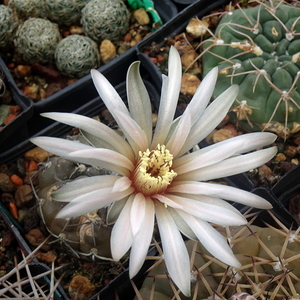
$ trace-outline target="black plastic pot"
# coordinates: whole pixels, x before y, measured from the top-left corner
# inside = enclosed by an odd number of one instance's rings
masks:
[[[0,130],[0,154],[3,150],[4,143],[9,148],[11,144],[14,145],[18,143],[22,138],[22,137],[27,135],[27,127],[23,125],[28,121],[33,114],[33,104],[31,100],[23,95],[20,91],[16,86],[14,81],[8,69],[2,60],[0,58],[0,68],[3,74],[3,80],[7,90],[11,92],[12,97],[14,101],[14,105],[18,105],[21,107],[22,111],[16,118],[6,125]]]

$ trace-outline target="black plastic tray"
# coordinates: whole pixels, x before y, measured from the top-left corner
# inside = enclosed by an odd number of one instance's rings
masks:
[[[13,153],[15,148],[22,148],[25,141],[40,132],[47,129],[50,124],[49,120],[45,120],[39,116],[40,113],[49,111],[70,112],[78,111],[82,107],[94,99],[97,95],[90,75],[85,76],[74,83],[49,97],[37,103],[33,103],[31,99],[24,96],[17,86],[5,64],[0,56],[0,64],[7,76],[9,83],[9,87],[16,95],[16,102],[23,107],[23,112],[0,132],[0,163],[6,161],[11,153]],[[130,64],[137,59],[136,52],[136,45],[110,62],[99,67],[98,70],[105,75],[112,85],[116,86],[125,80],[127,71]],[[161,0],[154,0],[155,8],[159,14],[163,22],[166,23],[176,16],[178,11],[176,6],[169,0],[159,1]],[[6,139],[5,144],[3,141]]]
[[[3,80],[5,84],[6,89],[10,91],[15,104],[15,105],[19,105],[22,109],[22,111],[16,118],[6,125],[0,130],[0,154],[4,146],[8,147],[12,144],[16,144],[22,136],[27,134],[27,127],[23,125],[28,121],[33,114],[33,104],[31,100],[23,95],[20,91],[16,86],[14,81],[9,71],[4,62],[0,58],[0,68],[3,74]]]

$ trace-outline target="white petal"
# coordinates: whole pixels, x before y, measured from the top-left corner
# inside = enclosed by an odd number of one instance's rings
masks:
[[[156,202],[155,207],[156,215],[163,248],[166,267],[171,277],[174,282],[185,296],[190,296],[190,269],[189,256],[186,247],[174,221],[172,217],[168,211],[163,204]]]
[[[165,195],[158,194],[152,197],[157,199],[162,203],[163,203],[165,207],[170,206],[170,207],[182,209],[183,207],[183,206],[178,204],[176,201],[172,201],[170,198],[165,196]]]
[[[223,120],[231,106],[237,96],[240,88],[236,85],[232,85],[220,95],[207,107],[205,111],[198,120],[197,120],[192,128],[184,146],[183,146],[178,155],[180,156],[186,153],[203,139]]]
[[[191,195],[187,198],[181,196],[166,194],[165,196],[169,198],[178,204],[182,206],[182,210],[196,217],[204,220],[210,222],[224,226],[237,226],[242,225],[247,223],[246,219],[240,214],[238,210],[228,203],[220,199],[215,198],[202,195]]]
[[[184,212],[177,210],[178,214],[182,217],[194,232],[197,236],[202,245],[215,257],[226,264],[237,268],[242,267],[240,263],[234,255],[231,248],[230,248],[225,239],[221,234],[214,229],[211,225],[206,222],[189,215]]]
[[[88,117],[70,113],[55,113],[49,112],[51,113],[42,113],[41,116],[49,118],[71,126],[77,127],[84,131],[94,136],[101,141],[103,141],[111,145],[112,150],[115,150],[122,154],[123,154],[132,159],[133,159],[133,153],[131,148],[128,144],[120,135],[110,128],[102,123],[93,119]]]
[[[215,87],[216,82],[218,75],[218,67],[215,67],[205,76],[188,105],[189,110],[190,108],[192,119],[192,125],[200,118],[210,100],[212,96],[213,91]]]
[[[197,241],[198,239],[197,237],[187,224],[177,212],[177,210],[170,207],[168,207],[168,211],[169,211],[178,228],[182,233],[184,235],[190,239]]]
[[[126,80],[127,94],[128,103],[130,114],[137,123],[145,133],[147,138],[148,144],[150,145],[152,137],[152,112],[150,98],[146,88],[140,75],[139,68],[140,62],[135,62],[130,65],[128,72]]]
[[[174,160],[173,167],[176,171],[177,174],[180,174],[213,164],[232,156],[243,153],[263,147],[270,144],[275,141],[277,137],[275,134],[267,132],[256,132],[242,135],[225,140],[186,155]]]
[[[151,241],[153,232],[154,224],[154,217],[155,213],[153,201],[149,198],[146,198],[145,206],[145,212],[146,212],[144,220],[142,225],[140,229],[134,238],[132,245],[129,264],[129,274],[130,278],[133,278],[141,268],[145,260]]]
[[[134,198],[131,209],[130,218],[131,226],[133,234],[134,237],[140,229],[144,220],[145,215],[146,213],[145,209],[146,209],[145,201],[146,201],[144,196],[140,193],[137,193]]]
[[[111,248],[112,256],[114,260],[118,261],[124,256],[131,246],[133,241],[133,237],[130,219],[131,208],[133,200],[133,194],[128,199],[115,224],[113,227],[111,235]]]
[[[74,151],[76,151],[88,149],[93,149],[93,147],[74,141],[72,141],[60,138],[50,137],[46,137],[40,136],[42,137],[38,137],[32,138],[30,140],[31,142],[49,152],[61,157],[70,159],[69,154]]]
[[[224,160],[212,165],[193,171],[177,176],[176,178],[178,181],[183,180],[188,180],[205,181],[229,176],[241,173],[252,169],[260,166],[269,161],[277,152],[277,147],[271,147],[266,149],[260,150],[247,154],[241,155]]]
[[[123,133],[127,139],[129,143],[135,152],[136,154],[140,151],[144,151],[149,147],[148,143],[147,138],[145,133],[135,121],[130,117],[120,111],[115,110],[115,116],[116,120],[120,127]]]
[[[125,190],[131,186],[132,182],[128,177],[124,176],[123,177],[119,177],[115,183],[114,184],[112,190],[112,192],[121,191]]]
[[[99,167],[107,169],[118,173],[122,175],[129,176],[134,167],[131,161],[126,157],[119,153],[109,149],[90,148],[92,149],[74,151],[69,154],[69,159],[72,159],[82,163],[88,164]]]
[[[175,192],[189,194],[205,195],[209,196],[223,199],[262,209],[271,209],[272,205],[267,201],[261,197],[252,193],[233,187],[220,184],[209,183],[199,182],[194,181],[184,182],[178,181],[178,185],[176,182],[168,189],[168,192]],[[188,195],[185,196],[188,197]]]
[[[97,190],[80,196],[76,198],[69,203],[57,214],[56,218],[63,218],[80,216],[85,214],[96,210],[109,205],[110,204],[115,201],[117,201],[131,194],[134,190],[132,187],[124,191],[112,193],[110,188],[105,188],[107,189]]]
[[[112,115],[115,117],[114,114],[115,110],[117,110],[121,111],[129,116],[131,116],[130,115],[123,101],[117,92],[107,79],[98,71],[96,70],[91,70],[91,76],[96,89],[101,98]]]
[[[76,179],[67,183],[56,191],[51,194],[52,198],[57,201],[70,202],[75,198],[90,192],[104,188],[112,188],[115,182],[122,177],[111,175],[102,175],[98,176],[87,177]]]
[[[181,118],[171,137],[166,146],[166,147],[174,157],[176,156],[184,144],[189,133],[191,128],[191,116],[190,109],[187,108]]]
[[[159,144],[163,144],[167,136],[173,120],[175,112],[180,91],[181,82],[182,74],[182,69],[180,57],[178,52],[175,47],[171,46],[169,54],[168,67],[168,77],[163,80],[159,111],[157,122],[153,139],[151,146],[151,149],[155,148]]]

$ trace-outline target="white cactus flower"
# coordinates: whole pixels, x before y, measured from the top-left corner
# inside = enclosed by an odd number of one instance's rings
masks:
[[[228,200],[263,209],[272,209],[271,204],[259,196],[233,187],[203,182],[236,174],[258,167],[272,158],[277,152],[276,146],[256,151],[251,151],[271,144],[277,136],[268,132],[244,134],[190,153],[188,152],[212,131],[226,115],[238,93],[238,85],[233,85],[216,99],[207,107],[215,85],[218,72],[216,67],[204,79],[182,116],[173,121],[179,95],[182,72],[180,58],[176,49],[172,47],[169,54],[169,76],[164,76],[158,118],[154,133],[152,133],[152,117],[150,99],[139,73],[139,63],[134,63],[130,66],[127,76],[128,109],[118,94],[105,77],[96,70],[91,71],[93,81],[100,96],[123,132],[125,139],[103,124],[87,117],[68,113],[44,113],[43,116],[80,128],[90,145],[53,137],[37,137],[32,139],[33,143],[52,153],[70,160],[112,170],[118,175],[106,175],[77,179],[65,185],[51,195],[55,201],[70,202],[58,213],[57,218],[73,217],[82,215],[109,205],[107,223],[114,223],[111,239],[111,249],[113,258],[118,261],[131,247],[129,269],[131,279],[139,271],[145,259],[152,237],[154,224],[156,219],[161,237],[166,267],[172,279],[184,295],[190,295],[190,266],[188,253],[180,232],[192,239],[199,240],[210,253],[223,262],[234,267],[241,266],[226,241],[209,223],[219,224],[223,226],[247,224],[245,218],[230,204],[223,200]]]

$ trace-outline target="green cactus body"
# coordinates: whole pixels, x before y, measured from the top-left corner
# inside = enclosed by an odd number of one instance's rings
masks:
[[[99,44],[105,39],[107,39],[113,42],[118,40],[125,35],[129,28],[129,24],[130,14],[126,6],[123,1],[117,0],[90,0],[82,10],[82,14],[81,23],[83,27],[85,34]]]
[[[46,11],[45,0],[10,0],[8,4],[8,6],[14,10],[17,14],[20,19],[25,20],[31,17],[38,18],[45,18],[46,16]]]
[[[92,212],[83,216],[65,219],[56,219],[56,215],[67,203],[55,201],[55,191],[60,187],[72,179],[84,176],[92,176],[106,173],[102,170],[82,165],[78,167],[71,162],[59,157],[53,157],[49,161],[44,170],[39,176],[38,211],[49,233],[53,236],[55,241],[59,242],[75,255],[84,258],[95,258],[111,260],[110,243],[111,227],[105,224],[106,212],[106,208],[102,209],[97,212]]]
[[[45,0],[46,2],[47,13],[47,17],[53,22],[60,24],[70,25],[79,23],[81,16],[81,11],[83,7],[87,4],[89,0]]]
[[[232,117],[243,128],[250,131],[268,130],[275,132],[280,136],[285,138],[300,130],[300,72],[300,8],[271,1],[263,3],[253,8],[243,9],[238,9],[224,15],[216,30],[214,38],[207,39],[203,44],[204,52],[202,62],[205,76],[215,65],[219,67],[219,76],[214,95],[216,97],[231,85],[235,83],[240,84],[240,91],[236,101],[232,108]]]
[[[29,18],[17,29],[16,37],[14,41],[17,52],[21,55],[25,62],[30,63],[38,62],[39,63],[43,63],[52,62],[54,58],[54,53],[57,45],[61,39],[61,36],[57,25],[47,20],[39,18]]]
[[[238,292],[250,293],[256,299],[266,300],[267,299],[297,299],[300,292],[300,269],[299,265],[300,251],[300,241],[299,230],[295,231],[291,231],[284,227],[279,229],[272,227],[262,228],[252,225],[248,225],[248,227],[239,227],[221,228],[217,229],[228,239],[234,253],[241,263],[242,267],[238,269],[233,269],[218,261],[210,255],[200,243],[189,240],[186,243],[190,256],[192,259],[191,264],[192,268],[191,275],[192,293],[191,297],[185,297],[180,293],[175,297],[175,293],[176,287],[170,283],[170,279],[166,276],[167,272],[164,262],[162,262],[153,268],[148,274],[148,276],[139,292],[141,297],[136,299],[150,299],[157,300],[164,299],[177,299],[186,300],[191,299],[195,300],[208,299],[228,299],[234,294]]]
[[[16,15],[13,11],[12,9],[5,5],[0,5],[0,48],[5,48],[11,44],[13,40],[15,32],[17,28],[18,24],[18,20]]]
[[[55,60],[56,66],[61,73],[67,76],[72,77],[79,78],[89,73],[91,69],[99,67],[100,63],[100,56],[98,48],[96,43],[91,39],[85,36],[77,35],[70,35],[59,42],[56,48],[55,55]]]

